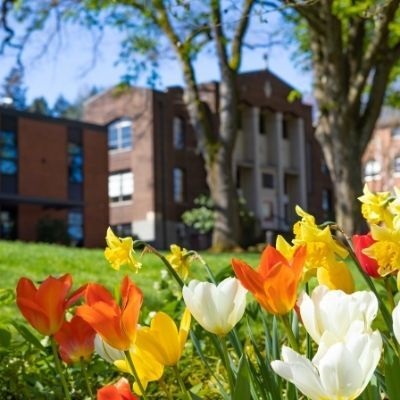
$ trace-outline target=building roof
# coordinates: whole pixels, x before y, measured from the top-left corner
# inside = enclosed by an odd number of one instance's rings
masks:
[[[21,111],[8,107],[0,106],[0,114],[6,114],[14,116],[19,117],[36,120],[59,124],[67,125],[73,127],[77,127],[90,130],[102,131],[107,134],[107,129],[105,126],[91,123],[83,122],[82,121],[65,118],[61,118],[44,115],[42,114],[25,111]]]

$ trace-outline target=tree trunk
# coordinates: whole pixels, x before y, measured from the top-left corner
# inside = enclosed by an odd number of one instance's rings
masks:
[[[237,246],[239,242],[239,220],[238,203],[236,189],[232,177],[232,152],[225,146],[221,145],[215,155],[213,162],[206,164],[207,176],[207,181],[210,191],[211,197],[215,205],[214,216],[214,227],[212,237],[212,249],[216,251],[221,251],[230,250]]]
[[[335,220],[347,235],[351,235],[362,227],[361,204],[357,198],[362,194],[362,171],[361,160],[364,150],[358,143],[358,133],[355,126],[354,119],[350,117],[344,118],[337,114],[331,113],[330,115],[321,117],[316,130],[316,136],[322,148],[331,176],[333,186],[335,201]]]

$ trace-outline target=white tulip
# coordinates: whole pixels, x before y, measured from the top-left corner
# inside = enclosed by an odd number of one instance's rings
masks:
[[[394,309],[392,313],[393,325],[393,331],[397,341],[400,343],[400,303],[398,303],[396,307]]]
[[[124,360],[125,358],[124,352],[120,350],[116,349],[108,344],[107,344],[97,333],[95,337],[94,344],[95,352],[101,356],[99,357],[101,357],[108,362],[113,364],[115,361],[120,360]]]
[[[277,360],[271,363],[272,368],[278,375],[294,384],[303,394],[312,400],[331,399],[352,400],[359,396],[368,384],[380,359],[382,348],[382,341],[379,331],[368,334],[354,334],[349,336],[346,342],[338,342],[328,333],[322,338],[320,347],[312,362],[284,345],[282,352],[283,361]]]
[[[244,313],[246,305],[246,295],[247,291],[236,278],[227,278],[216,286],[215,284],[193,280],[189,282],[188,286],[184,286],[182,292],[185,303],[192,315],[203,328],[208,331],[220,335],[224,335],[228,333],[242,317]]]
[[[347,294],[340,290],[330,290],[322,285],[315,288],[310,298],[306,293],[302,293],[297,303],[299,307],[302,322],[305,328],[315,342],[319,344],[323,334],[327,331],[336,336],[336,341],[345,340],[346,336],[351,333],[371,333],[371,324],[378,312],[378,301],[376,297],[372,292],[366,291],[358,291],[351,294]]]

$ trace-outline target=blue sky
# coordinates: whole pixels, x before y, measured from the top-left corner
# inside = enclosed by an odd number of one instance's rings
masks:
[[[43,96],[48,100],[49,104],[53,104],[58,95],[62,94],[69,100],[73,100],[81,90],[93,86],[109,87],[118,83],[125,70],[124,65],[117,65],[120,38],[117,33],[107,29],[100,43],[97,55],[93,58],[93,46],[94,40],[92,34],[76,26],[68,26],[60,37],[55,38],[50,44],[47,52],[39,58],[37,57],[50,35],[43,33],[36,35],[24,57],[25,73],[25,83],[28,89],[27,94],[28,102],[36,97]],[[291,52],[281,47],[276,46],[268,50],[268,66],[271,71],[303,93],[311,93],[311,75],[295,67],[290,57]],[[162,61],[159,71],[163,87],[174,85],[182,85],[183,81],[178,64],[170,58]],[[218,72],[216,63],[211,54],[203,54],[196,63],[196,72],[200,82],[218,79]],[[264,58],[265,49],[250,50],[246,49],[243,56],[242,71],[261,69],[266,68],[266,62]],[[15,60],[9,55],[2,59],[2,67],[0,71],[0,81],[1,83]],[[136,82],[144,87],[146,81],[142,79]]]

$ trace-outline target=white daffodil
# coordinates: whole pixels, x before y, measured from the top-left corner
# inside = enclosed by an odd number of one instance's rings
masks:
[[[398,303],[396,307],[394,309],[392,313],[393,325],[393,331],[397,341],[400,343],[400,303]]]
[[[382,341],[379,331],[368,334],[354,334],[349,336],[346,342],[338,342],[328,333],[322,338],[320,347],[312,362],[305,357],[285,346],[282,350],[283,361],[277,360],[271,363],[272,368],[278,375],[294,384],[303,394],[313,400],[329,399],[352,400],[358,397],[368,384],[380,359],[382,348]]]
[[[113,364],[115,361],[120,360],[125,360],[125,356],[123,351],[116,349],[108,344],[104,341],[102,339],[97,333],[95,337],[94,344],[95,352],[101,357],[108,362]]]
[[[378,301],[376,297],[372,292],[366,291],[358,291],[351,294],[347,294],[340,290],[330,290],[324,286],[318,286],[314,290],[310,298],[306,293],[302,293],[297,303],[299,307],[302,322],[305,328],[315,342],[319,344],[323,334],[328,331],[336,337],[336,341],[343,341],[349,333],[371,333],[371,324],[378,312]]]
[[[236,278],[227,278],[217,285],[207,282],[202,282],[195,280],[190,281],[188,285],[183,287],[183,298],[187,307],[192,315],[203,328],[210,332],[220,335],[224,335],[228,333],[242,317],[244,313],[246,305],[246,295],[247,291]]]

